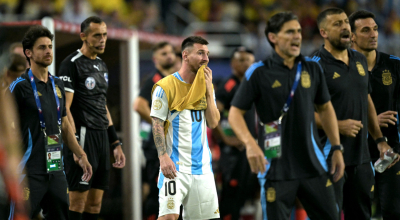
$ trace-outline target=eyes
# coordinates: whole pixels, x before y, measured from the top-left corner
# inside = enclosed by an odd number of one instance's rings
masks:
[[[343,22],[343,21],[338,21],[334,23],[333,26],[341,26]],[[349,20],[347,19],[345,21],[344,19],[344,23],[346,24],[349,24]]]

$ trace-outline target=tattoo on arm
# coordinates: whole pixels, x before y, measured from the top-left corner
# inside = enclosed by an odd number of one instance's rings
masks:
[[[160,156],[166,153],[165,135],[164,134],[164,121],[158,118],[154,117],[152,117],[152,128],[154,137],[154,141],[158,152],[158,156]]]

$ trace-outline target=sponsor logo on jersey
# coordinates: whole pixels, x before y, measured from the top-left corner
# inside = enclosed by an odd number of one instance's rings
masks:
[[[358,71],[361,76],[365,76],[365,72],[363,67],[361,63],[360,62],[356,62],[356,66]]]
[[[272,88],[276,88],[281,86],[281,83],[277,80],[275,80],[274,84],[273,82]]]
[[[213,213],[215,214],[219,214],[220,212],[218,207],[217,210]]]
[[[92,66],[97,69],[99,71],[100,71],[98,65],[97,66],[95,65]]]
[[[108,85],[108,73],[104,73],[104,77]]]
[[[303,87],[304,88],[309,88],[311,86],[311,82],[309,73],[306,71],[302,71],[301,76],[301,84]]]
[[[333,79],[339,78],[341,76],[336,72],[334,72]]]
[[[382,81],[384,85],[391,85],[392,83],[392,79],[391,74],[389,70],[386,70],[382,72]]]
[[[70,78],[71,77],[65,76],[60,76],[59,78],[64,81],[68,82],[72,82]]]
[[[96,83],[95,79],[92,77],[88,77],[85,82],[85,85],[87,89],[91,90],[95,87]]]
[[[332,185],[332,181],[331,183],[330,179],[328,179],[326,185],[326,187],[328,187]]]
[[[269,187],[267,190],[266,195],[268,203],[269,202],[274,202],[276,199],[276,192],[274,188],[273,187]]]

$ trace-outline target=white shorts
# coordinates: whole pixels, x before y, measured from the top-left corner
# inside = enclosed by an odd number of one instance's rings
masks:
[[[183,206],[183,214],[182,216],[184,220],[199,220],[219,218],[220,217],[219,212],[218,200],[215,182],[213,173],[210,173],[202,175],[195,175],[177,172],[177,176],[173,180],[166,178],[160,171],[158,180],[159,196],[159,217],[169,214],[179,214],[181,203]]]

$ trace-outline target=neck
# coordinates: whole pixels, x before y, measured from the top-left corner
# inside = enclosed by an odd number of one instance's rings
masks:
[[[94,60],[95,58],[96,60],[97,54],[98,53],[95,53],[88,48],[85,43],[84,43],[81,48],[80,50],[83,55],[89,58]]]
[[[164,77],[169,75],[173,73],[174,73],[174,68],[172,67],[168,69],[165,69],[158,65],[156,65],[157,70],[160,71],[160,72]]]
[[[182,65],[181,69],[178,72],[184,81],[190,84],[192,84],[196,76],[196,73],[198,72],[192,72],[190,69],[187,65]]]
[[[366,57],[368,65],[368,70],[371,71],[374,67],[376,63],[377,53],[376,55],[376,50],[368,51],[363,50],[358,47],[358,46],[354,44],[353,46],[353,50],[354,49],[361,53]]]
[[[283,58],[283,64],[289,68],[290,69],[292,69],[294,65],[294,60],[295,62],[296,57],[292,56],[288,56],[283,53],[279,50],[276,50],[276,52],[279,56]]]
[[[240,80],[238,81],[242,81],[242,80],[244,76],[244,74],[241,75],[239,74],[235,71],[233,71],[233,75],[234,75]]]
[[[329,52],[330,52],[332,56],[338,60],[340,60],[347,64],[348,66],[348,61],[349,59],[347,49],[343,50],[339,50],[331,45],[328,41],[325,41],[325,45],[324,48]]]
[[[41,81],[47,83],[48,79],[48,67],[43,67],[36,64],[31,61],[31,70],[33,75]]]

